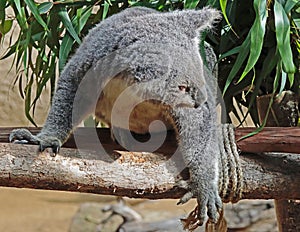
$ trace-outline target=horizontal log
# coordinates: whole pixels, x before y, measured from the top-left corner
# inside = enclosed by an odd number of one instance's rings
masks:
[[[110,155],[72,149],[62,148],[59,155],[55,157],[51,157],[47,151],[39,154],[35,145],[27,145],[0,143],[0,186],[71,191],[113,195],[152,199],[171,198],[180,198],[186,191],[174,185],[178,178],[178,174],[175,167],[168,163],[166,156],[159,154],[136,152],[115,151]],[[264,155],[246,154],[240,156],[241,166],[244,174],[243,178],[244,184],[243,195],[243,199],[300,199],[300,156],[289,154],[277,154],[273,153]]]
[[[300,127],[266,127],[259,133],[255,135],[242,140],[239,139],[247,135],[255,130],[255,128],[237,128],[235,131],[235,136],[237,141],[237,145],[239,149],[243,152],[259,153],[262,152],[279,152],[300,153]]]
[[[241,140],[241,138],[247,135],[255,130],[255,128],[235,128],[235,135],[237,142],[237,146],[241,152],[257,153],[266,152],[283,152],[300,154],[300,127],[266,127],[259,133],[253,136]],[[96,132],[102,144],[111,152],[115,149],[124,150],[121,146],[118,146],[115,142],[111,140],[110,131],[108,128],[97,128]],[[177,145],[174,131],[168,131],[167,136],[162,146],[156,151],[163,153],[173,153],[176,149]],[[92,128],[78,128],[76,131],[82,142],[87,147],[93,147],[96,145],[90,140],[89,135],[94,129]],[[0,143],[7,143],[10,132],[16,128],[0,128]],[[72,135],[64,145],[64,147],[71,148],[77,148],[76,143]],[[135,138],[140,141],[146,141],[149,139],[149,135],[140,135],[134,134]],[[28,128],[32,133],[37,134],[41,128]],[[161,136],[157,136],[158,141],[156,142],[160,143]]]

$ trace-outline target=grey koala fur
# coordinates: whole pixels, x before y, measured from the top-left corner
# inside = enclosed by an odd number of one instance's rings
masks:
[[[52,106],[45,124],[40,133],[35,136],[25,129],[14,130],[10,136],[10,141],[19,140],[39,144],[41,152],[48,147],[52,148],[54,153],[58,153],[60,147],[65,142],[72,131],[85,116],[93,112],[112,127],[122,127],[122,123],[118,125],[111,125],[112,108],[118,95],[129,86],[134,86],[128,96],[140,99],[154,99],[141,104],[134,110],[137,116],[131,118],[129,125],[131,130],[138,133],[146,133],[151,120],[161,119],[168,128],[172,127],[177,131],[178,142],[185,164],[189,168],[190,176],[188,187],[189,192],[180,200],[181,204],[187,201],[193,196],[197,198],[199,206],[199,224],[203,223],[206,213],[213,222],[217,222],[218,214],[222,207],[222,202],[218,193],[218,145],[216,116],[215,107],[216,89],[214,65],[216,61],[212,50],[206,46],[208,67],[205,67],[199,53],[199,42],[200,32],[211,28],[220,16],[219,12],[211,8],[204,8],[200,10],[187,10],[164,13],[141,7],[136,7],[125,10],[103,21],[90,31],[74,55],[69,61],[61,74]],[[102,90],[97,99],[89,101],[90,95],[81,95],[82,107],[77,111],[78,115],[74,117],[74,107],[77,91],[84,78],[91,81],[89,92],[97,91],[93,85]],[[99,67],[106,75],[99,72],[97,77],[86,74],[95,67]],[[116,90],[120,85],[124,85],[120,90]],[[105,61],[105,57],[109,56],[114,55]],[[89,104],[97,106],[95,110]],[[114,71],[120,69],[124,66],[124,70]]]

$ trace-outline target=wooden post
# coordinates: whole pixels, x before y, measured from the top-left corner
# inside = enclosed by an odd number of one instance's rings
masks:
[[[278,126],[287,127],[287,130],[290,130],[291,126],[297,126],[298,120],[298,110],[299,96],[291,91],[284,91],[280,96],[274,98],[274,102],[271,108],[269,116],[268,115],[266,126],[273,127],[275,132]],[[276,214],[277,220],[278,228],[280,232],[289,232],[300,231],[300,201],[295,200],[291,199],[280,199],[275,201]],[[269,94],[258,98],[257,101],[258,111],[261,122],[266,116],[269,103],[273,95]],[[297,143],[300,143],[299,139]]]

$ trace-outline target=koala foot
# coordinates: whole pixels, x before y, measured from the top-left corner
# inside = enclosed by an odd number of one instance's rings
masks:
[[[40,139],[39,147],[39,151],[41,152],[45,150],[47,148],[51,148],[53,153],[53,156],[57,156],[55,155],[58,154],[62,144],[61,145],[61,141],[55,137],[45,137]]]
[[[217,223],[220,213],[222,210],[222,201],[218,193],[217,186],[209,185],[211,186],[205,186],[198,183],[194,184],[192,182],[188,184],[188,192],[182,197],[178,203],[179,204],[183,204],[189,201],[192,197],[196,197],[197,198],[198,206],[198,213],[197,217],[199,226],[203,225],[204,222],[207,214],[211,222],[216,223]],[[182,183],[180,185],[184,186],[182,184]]]
[[[32,135],[32,134],[29,130],[25,129],[14,129],[10,134],[9,138],[9,142],[13,143],[24,144],[28,143],[31,144],[35,144],[35,145],[39,144],[40,141],[39,140],[37,137],[37,136]]]
[[[9,137],[9,141],[14,143],[21,144],[30,144],[39,145],[39,151],[41,152],[45,150],[47,148],[52,148],[53,154],[54,157],[59,152],[61,145],[61,141],[55,137],[42,136],[36,135],[38,136],[32,135],[32,134],[29,130],[25,129],[16,129],[11,132],[11,133]]]

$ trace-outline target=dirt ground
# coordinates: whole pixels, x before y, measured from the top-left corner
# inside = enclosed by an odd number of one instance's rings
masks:
[[[0,203],[1,207],[0,214],[0,231],[7,232],[18,232],[22,231],[35,232],[67,232],[73,216],[76,212],[80,204],[86,201],[94,201],[99,202],[104,199],[99,196],[87,194],[83,194],[63,192],[24,189],[6,188],[0,188]]]

